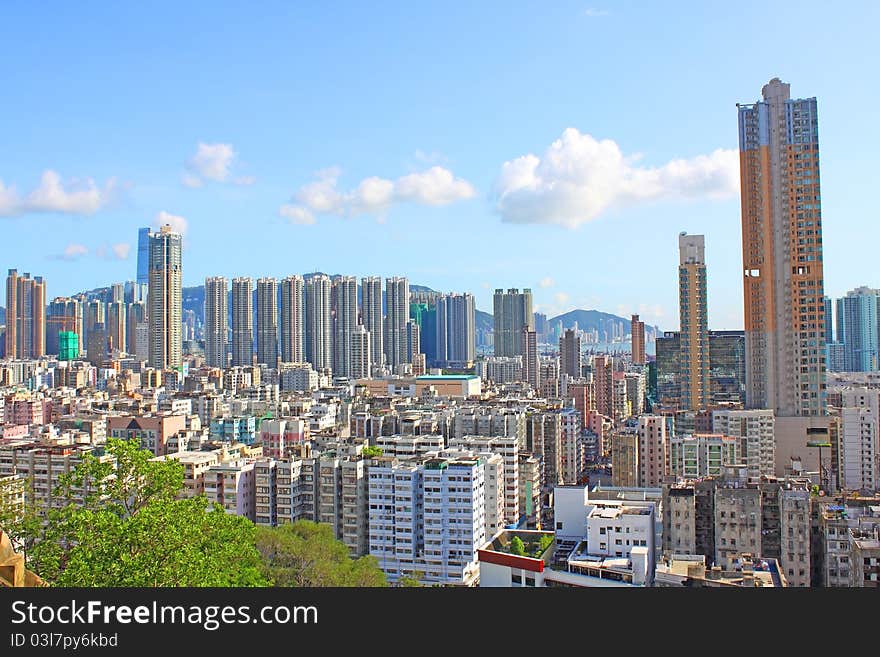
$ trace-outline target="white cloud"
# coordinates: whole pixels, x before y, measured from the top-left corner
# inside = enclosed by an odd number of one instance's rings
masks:
[[[331,214],[350,217],[365,214],[383,213],[394,204],[408,202],[424,205],[439,206],[475,197],[476,191],[470,183],[454,176],[452,172],[440,166],[433,166],[425,171],[409,174],[393,180],[373,176],[365,178],[351,191],[341,192],[337,187],[341,170],[336,167],[321,170],[315,173],[316,180],[302,186],[293,196],[294,204],[283,205],[279,210],[280,214],[291,219],[300,219],[294,223],[306,223],[305,219],[310,218],[314,223],[314,213]]]
[[[544,277],[539,283],[540,288],[547,288],[552,287],[555,283],[554,279],[550,277]]]
[[[190,174],[184,174],[182,177],[182,184],[188,187],[193,188],[199,188],[203,186],[203,180],[198,176]]]
[[[279,210],[279,215],[288,219],[290,223],[297,225],[311,225],[316,223],[314,216],[310,211],[302,207],[291,205],[283,205]]]
[[[600,140],[569,127],[540,157],[531,153],[506,162],[495,185],[496,206],[504,221],[514,223],[551,223],[573,228],[597,218],[606,211],[638,204],[667,199],[707,198],[718,199],[735,195],[739,188],[739,163],[737,150],[720,149],[688,159],[675,159],[659,167],[636,166],[637,156],[625,156],[616,142],[608,139]]]
[[[112,245],[111,249],[115,257],[120,260],[124,260],[128,258],[131,249],[131,245],[127,243],[120,243]]]
[[[155,230],[159,230],[162,226],[167,224],[171,226],[172,230],[179,233],[184,237],[186,236],[188,229],[188,222],[184,217],[171,214],[165,211],[160,211],[153,220],[152,226]]]
[[[110,178],[100,188],[92,178],[80,179],[71,179],[65,182],[57,172],[47,169],[42,174],[39,185],[22,199],[14,186],[6,186],[0,179],[0,216],[18,216],[33,213],[60,213],[82,215],[92,215],[108,204],[117,185],[116,178]]]
[[[568,294],[563,292],[559,292],[553,295],[554,300],[558,306],[562,306],[566,305],[570,298]]]
[[[584,15],[591,18],[596,17],[602,17],[610,15],[610,13],[608,10],[593,8],[589,8],[584,11]]]
[[[237,157],[237,154],[231,144],[218,143],[212,144],[198,142],[196,153],[185,162],[187,172],[182,177],[182,182],[186,187],[197,188],[203,186],[205,181],[210,181],[240,185],[251,185],[257,180],[252,176],[243,176],[233,177],[231,169]]]
[[[89,250],[85,245],[77,243],[69,243],[65,248],[62,254],[56,258],[63,260],[75,260],[88,254]]]

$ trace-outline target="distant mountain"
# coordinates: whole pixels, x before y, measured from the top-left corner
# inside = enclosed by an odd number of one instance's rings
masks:
[[[578,309],[547,319],[551,327],[561,321],[564,328],[572,328],[576,322],[580,330],[606,330],[609,321],[614,322],[623,322],[626,326],[626,330],[629,330],[630,319],[626,319],[616,315],[595,310],[588,310]]]
[[[492,314],[479,310],[475,310],[475,325],[477,330],[492,331],[494,330],[494,319]]]

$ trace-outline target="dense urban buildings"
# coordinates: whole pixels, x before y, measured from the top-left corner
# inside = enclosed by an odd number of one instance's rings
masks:
[[[477,310],[474,294],[431,290],[398,276],[384,277],[313,273],[258,277],[206,277],[204,287],[182,289],[182,238],[168,226],[139,232],[137,278],[47,301],[43,279],[9,270],[4,355],[0,362],[0,501],[56,505],[55,485],[90,453],[108,464],[107,438],[130,440],[160,460],[176,460],[184,470],[184,496],[202,495],[228,512],[269,527],[304,519],[325,523],[353,557],[372,555],[392,585],[416,576],[429,585],[531,587],[694,587],[877,586],[880,575],[880,383],[878,291],[862,285],[835,302],[823,294],[814,100],[789,100],[787,86],[775,80],[765,87],[764,101],[740,108],[746,331],[709,329],[704,235],[679,234],[678,278],[667,277],[670,291],[678,290],[681,329],[653,337],[639,317],[603,317],[585,327],[582,312],[554,318],[533,311],[531,289],[495,289],[493,318]],[[830,341],[833,307],[837,308],[836,342]]]

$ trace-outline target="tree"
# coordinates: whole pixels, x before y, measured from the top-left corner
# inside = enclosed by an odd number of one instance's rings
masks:
[[[273,528],[256,527],[256,546],[263,559],[262,574],[271,585],[290,587],[323,587],[328,586],[351,587],[387,587],[387,581],[374,556],[367,556],[352,560],[349,556],[348,548],[340,541],[336,540],[331,525],[303,520]]]
[[[377,446],[368,446],[363,449],[362,454],[366,458],[375,458],[383,455],[384,451],[383,449]]]
[[[16,547],[24,552],[28,567],[50,584],[74,586],[237,586],[264,585],[253,524],[245,518],[227,515],[218,505],[210,509],[204,496],[178,500],[183,491],[183,466],[175,460],[154,461],[152,453],[132,442],[110,438],[101,456],[86,455],[71,474],[61,477],[54,493],[57,505],[49,507],[31,500],[15,520],[11,512],[0,509],[0,522]]]
[[[159,499],[142,506],[139,512],[127,518],[121,518],[112,512],[82,509],[76,518],[75,547],[70,551],[66,567],[55,582],[62,586],[156,587],[193,586],[208,586],[217,587],[266,585],[260,570],[260,556],[254,545],[256,527],[245,517],[226,514],[218,504],[211,509],[203,496],[186,499]]]
[[[514,555],[521,556],[526,556],[525,546],[522,540],[518,536],[514,536],[510,543],[510,553]]]
[[[419,570],[415,570],[410,574],[400,577],[397,582],[397,587],[424,587],[422,580],[424,577],[425,573]]]

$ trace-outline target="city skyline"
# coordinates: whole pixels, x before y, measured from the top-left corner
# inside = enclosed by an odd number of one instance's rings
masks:
[[[589,8],[576,3],[558,3],[536,16],[520,7],[414,8],[355,37],[354,24],[369,23],[356,6],[339,27],[321,8],[267,8],[264,21],[238,21],[231,7],[209,17],[184,8],[169,40],[201,20],[207,25],[195,37],[204,60],[177,51],[174,61],[157,53],[155,19],[134,8],[111,9],[107,18],[119,29],[88,33],[74,45],[63,29],[74,19],[65,8],[40,22],[53,47],[37,52],[27,28],[0,34],[26,93],[0,110],[4,123],[14,127],[41,116],[41,131],[9,130],[0,167],[0,213],[11,251],[0,252],[5,268],[39,272],[48,281],[47,299],[136,278],[137,229],[167,221],[184,231],[184,286],[200,285],[208,276],[282,277],[317,269],[333,275],[406,277],[414,284],[474,294],[477,308],[490,312],[494,288],[532,288],[535,311],[552,316],[574,308],[597,309],[673,330],[679,327],[676,288],[665,272],[673,271],[678,232],[706,234],[711,329],[743,329],[740,251],[728,247],[740,241],[736,103],[756,101],[759,86],[776,76],[792,84],[794,97],[818,97],[823,158],[825,293],[833,299],[860,285],[877,286],[863,266],[878,232],[857,192],[870,187],[870,155],[877,136],[863,130],[875,92],[859,82],[869,76],[860,33],[878,8],[866,4],[843,47],[795,53],[768,36],[781,17],[806,38],[818,38],[847,17],[832,16],[824,25],[777,7],[761,9],[767,19],[745,38],[763,45],[752,54],[740,34],[708,36],[704,7],[683,14],[665,36],[681,43],[680,54],[658,47],[653,35],[659,9],[631,4]],[[318,64],[336,64],[375,38],[393,45],[327,77]],[[232,56],[202,41],[224,24],[235,25],[242,47]],[[452,31],[453,25],[490,20],[497,26],[495,53],[471,34]],[[112,109],[93,102],[107,94],[99,75],[122,39],[128,46],[105,70],[118,89]],[[547,191],[565,164],[582,165],[565,199]],[[60,79],[46,67],[62,48],[74,75]],[[315,29],[291,47],[283,29],[306,24]],[[611,192],[596,195],[596,170],[610,173]],[[623,279],[614,270],[629,252],[639,261]],[[747,8],[712,9],[714,20],[735,19]],[[177,71],[178,59],[203,71],[205,82]],[[19,8],[8,24],[28,25],[29,8]],[[584,66],[599,52],[614,54],[603,67]],[[462,64],[479,53],[483,66],[471,74]],[[683,64],[694,69],[691,75],[659,75]],[[490,246],[479,259],[472,257],[471,242]],[[537,85],[540,94],[523,95],[523,85]],[[649,190],[635,195],[621,180]],[[174,110],[155,108],[164,97]],[[139,75],[119,75],[127,65]],[[388,245],[367,251],[363,244]]]

